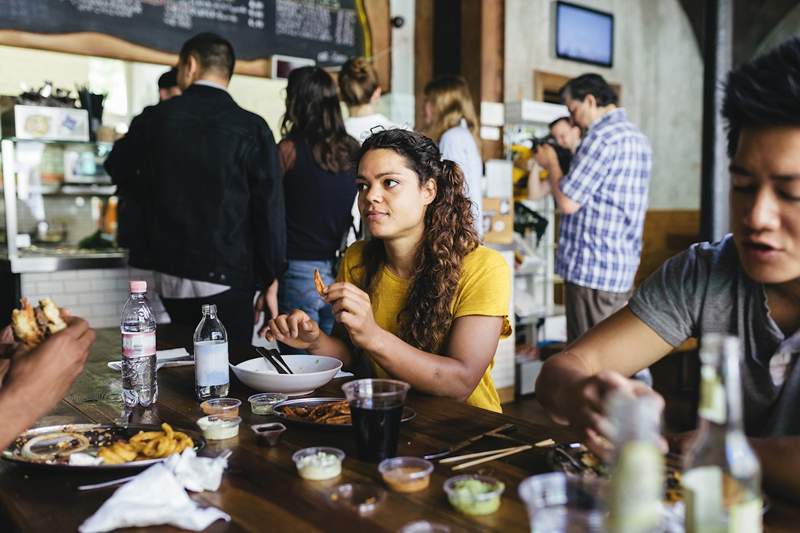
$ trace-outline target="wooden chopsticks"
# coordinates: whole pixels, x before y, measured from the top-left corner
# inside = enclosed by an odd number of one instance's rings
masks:
[[[438,462],[445,464],[464,461],[470,459],[475,459],[452,467],[453,471],[461,470],[466,468],[512,455],[537,447],[547,447],[552,446],[556,443],[551,439],[547,439],[533,444],[519,446],[474,453],[453,457],[443,459]]]

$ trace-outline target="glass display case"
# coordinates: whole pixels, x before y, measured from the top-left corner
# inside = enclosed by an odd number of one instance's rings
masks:
[[[111,268],[125,265],[125,251],[116,247],[114,240],[116,228],[116,206],[115,187],[103,168],[103,163],[112,147],[111,143],[16,139],[10,137],[0,139],[0,149],[2,160],[3,219],[5,223],[5,240],[0,253],[0,260],[6,263],[11,273],[40,272],[87,268]]]

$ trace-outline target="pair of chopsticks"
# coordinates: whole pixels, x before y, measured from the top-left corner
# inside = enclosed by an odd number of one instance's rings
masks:
[[[286,362],[282,357],[280,353],[277,349],[265,349],[261,347],[254,347],[257,353],[258,353],[266,360],[273,365],[279,374],[294,374],[294,373]]]
[[[470,459],[475,459],[452,467],[453,471],[465,469],[473,466],[505,457],[529,450],[535,447],[540,448],[554,446],[555,442],[551,439],[547,439],[542,441],[532,444],[473,453],[454,457],[446,458],[439,461],[440,464],[446,464],[464,461]]]

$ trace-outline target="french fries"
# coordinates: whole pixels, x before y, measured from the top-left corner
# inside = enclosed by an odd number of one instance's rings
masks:
[[[314,274],[314,282],[316,290],[320,296],[324,299],[327,292],[327,287],[324,282],[318,269],[315,269]]]
[[[176,453],[181,453],[184,449],[195,446],[192,440],[186,433],[175,431],[168,423],[161,423],[162,431],[153,431],[145,432],[141,431],[126,441],[122,440],[116,441],[109,445],[100,448],[97,455],[102,458],[105,464],[120,464],[140,460],[163,458]]]

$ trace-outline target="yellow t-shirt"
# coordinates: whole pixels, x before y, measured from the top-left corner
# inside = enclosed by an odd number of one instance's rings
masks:
[[[507,337],[512,333],[508,319],[511,285],[511,275],[507,264],[499,252],[480,246],[464,258],[458,285],[451,304],[453,318],[472,315],[504,317],[504,323],[501,338]],[[374,318],[379,327],[396,335],[399,331],[398,315],[406,302],[410,281],[399,277],[385,267],[376,276],[375,295],[371,300]],[[475,389],[466,400],[468,404],[497,412],[502,412],[499,398],[490,373],[494,361],[492,361]],[[347,249],[338,274],[338,280],[357,284],[363,271],[360,267],[365,241],[358,241]],[[376,377],[389,377],[386,371],[371,359],[370,364]],[[446,346],[446,340],[435,351],[441,355]]]

